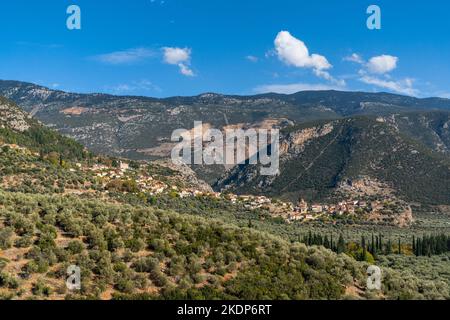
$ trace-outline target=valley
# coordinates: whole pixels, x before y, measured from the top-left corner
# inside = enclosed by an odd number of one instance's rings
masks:
[[[0,115],[0,297],[4,299],[358,299],[449,299],[450,295],[450,213],[449,102],[444,99],[417,99],[385,94],[326,92],[304,92],[293,95],[268,95],[245,97],[206,94],[194,97],[160,99],[64,93],[25,83],[1,81]],[[272,177],[258,175],[258,166],[242,165],[231,168],[175,165],[164,156],[172,128],[190,128],[195,119],[222,129],[230,127],[280,127],[280,175]],[[365,287],[366,268],[370,264],[379,265],[385,274],[382,291],[374,292]],[[81,291],[71,293],[65,286],[65,271],[72,264],[81,266],[83,280]]]

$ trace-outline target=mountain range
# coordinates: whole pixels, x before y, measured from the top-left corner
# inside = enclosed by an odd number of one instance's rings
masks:
[[[240,193],[262,194],[285,198],[295,201],[301,197],[312,200],[322,200],[349,183],[363,179],[367,187],[383,182],[385,190],[389,189],[411,202],[434,204],[450,204],[450,159],[448,155],[450,114],[439,112],[394,115],[387,118],[381,117],[361,116],[329,121],[321,121],[287,128],[282,133],[280,149],[280,176],[258,176],[258,167],[247,165],[238,166],[225,174],[216,185],[216,189],[225,189]],[[437,117],[443,122],[437,128],[429,124],[434,122]],[[412,125],[416,125],[414,134],[402,128],[412,129]]]
[[[0,299],[248,299],[449,299],[448,259],[446,255],[427,257],[412,257],[411,236],[419,232],[447,232],[448,218],[430,214],[431,224],[416,224],[403,228],[387,224],[364,225],[365,221],[331,215],[318,222],[317,229],[308,223],[286,223],[272,216],[263,208],[249,209],[246,202],[232,201],[229,193],[215,194],[187,168],[182,172],[162,162],[139,162],[95,154],[78,142],[48,127],[53,126],[66,133],[73,129],[55,125],[60,119],[72,124],[90,121],[101,123],[108,104],[120,99],[128,117],[133,115],[126,105],[127,99],[146,99],[100,96],[99,100],[109,99],[97,114],[81,112],[79,108],[96,109],[94,101],[88,107],[55,100],[72,95],[53,91],[44,101],[49,89],[33,87],[27,96],[15,97],[22,105],[0,97]],[[373,197],[386,196],[384,217],[398,216],[404,208],[402,201],[390,201],[397,196],[412,201],[436,204],[448,203],[449,164],[448,159],[448,135],[449,113],[443,109],[360,115],[342,115],[307,121],[287,117],[277,123],[271,118],[249,119],[245,126],[281,126],[281,174],[266,180],[253,172],[257,168],[243,165],[223,172],[215,187],[242,193],[264,194],[295,200],[300,195],[308,200],[339,197],[336,193],[361,192]],[[382,288],[378,293],[366,289],[367,263],[374,264],[375,258],[384,275]],[[82,290],[71,291],[65,286],[68,266],[79,266],[82,276]],[[424,254],[449,251],[447,236],[438,241],[424,236]],[[207,119],[215,108],[208,103],[208,107],[192,107]],[[82,137],[95,142],[104,138],[88,131]],[[266,112],[281,115],[276,108],[269,107]],[[229,112],[239,114],[237,106]],[[162,133],[150,131],[157,137]]]
[[[264,94],[252,96],[232,96],[209,93],[193,97],[176,97],[161,99],[142,97],[115,96],[103,94],[77,94],[54,90],[28,83],[13,81],[0,81],[0,95],[14,101],[22,108],[47,125],[81,142],[95,152],[108,153],[138,159],[148,159],[167,156],[169,148],[171,132],[180,128],[192,129],[196,120],[220,129],[232,125],[246,126],[251,125],[267,126],[276,124],[284,126],[322,119],[334,119],[364,114],[383,115],[405,112],[431,110],[443,110],[450,111],[450,100],[438,98],[421,99],[384,93],[339,92],[335,91],[305,91],[290,95],[274,94]]]
[[[0,94],[13,101],[35,118],[65,135],[73,138],[94,152],[140,160],[167,158],[174,145],[169,139],[173,131],[180,128],[192,129],[195,121],[200,121],[209,126],[221,129],[232,128],[283,128],[281,143],[282,147],[281,174],[275,178],[259,177],[252,166],[239,166],[231,169],[220,166],[197,166],[193,168],[199,176],[218,189],[227,189],[242,193],[264,194],[294,200],[300,196],[312,199],[328,198],[347,180],[367,178],[384,183],[405,199],[422,203],[450,204],[449,152],[450,148],[450,100],[439,98],[421,99],[385,93],[342,92],[334,91],[307,91],[289,95],[271,93],[252,96],[237,96],[208,93],[193,97],[157,98],[68,93],[28,83],[13,81],[0,81]]]

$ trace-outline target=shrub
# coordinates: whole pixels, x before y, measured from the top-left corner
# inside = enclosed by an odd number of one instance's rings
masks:
[[[0,288],[17,289],[19,285],[19,284],[18,280],[9,275],[4,273],[0,273]]]
[[[72,254],[79,254],[84,250],[84,246],[81,242],[76,240],[77,241],[72,241],[68,243],[67,250]]]
[[[50,287],[46,285],[42,279],[39,279],[32,287],[32,292],[34,295],[41,296],[50,296],[50,295],[52,291]]]
[[[4,228],[3,227],[0,231],[0,249],[5,250],[11,248],[13,243],[12,238],[14,233],[12,228],[8,227]]]

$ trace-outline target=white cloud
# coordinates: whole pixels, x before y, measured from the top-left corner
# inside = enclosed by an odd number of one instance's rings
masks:
[[[417,89],[413,88],[414,80],[410,78],[403,79],[398,81],[390,80],[383,79],[366,75],[362,77],[359,80],[367,84],[374,85],[378,87],[390,90],[394,92],[411,96],[418,96],[420,92]]]
[[[288,65],[289,65],[301,68],[312,68],[318,70],[326,70],[331,68],[332,66],[325,57],[317,54],[310,55],[309,51],[304,42],[294,37],[287,31],[280,31],[275,40],[275,49],[279,59]]]
[[[268,93],[270,92],[284,94],[290,94],[302,91],[314,91],[333,90],[337,90],[342,89],[337,86],[318,84],[296,83],[292,84],[278,84],[262,85],[253,89],[257,93]]]
[[[279,59],[287,65],[296,67],[313,69],[314,74],[318,77],[322,78],[335,84],[341,86],[345,86],[345,81],[336,79],[327,71],[333,67],[329,62],[326,57],[318,54],[311,54],[303,41],[294,37],[287,31],[280,31],[274,41],[275,45],[275,52]]]
[[[346,84],[345,80],[341,79],[337,79],[330,75],[330,73],[326,71],[315,69],[314,72],[315,75],[319,77],[329,81],[341,87],[345,87],[346,85]]]
[[[177,65],[180,69],[180,73],[186,76],[195,76],[194,72],[189,66],[191,58],[191,49],[189,48],[163,47],[164,58],[164,62],[173,65]]]
[[[186,76],[195,76],[194,72],[187,66],[185,64],[182,63],[178,64],[178,65],[180,69],[181,74],[182,74]]]
[[[103,63],[116,65],[125,64],[135,63],[155,56],[155,51],[145,48],[135,48],[122,51],[118,51],[110,53],[99,55],[94,57],[94,59]]]
[[[189,61],[190,59],[191,53],[191,49],[187,48],[181,48],[165,47],[163,48],[164,54],[164,61],[169,64],[173,64],[176,65],[180,63],[184,63]]]
[[[158,56],[158,52],[159,51],[145,48],[136,48],[120,51],[94,56],[93,59],[106,64],[116,65],[129,64],[140,62],[149,58],[153,58]],[[165,63],[178,66],[180,70],[180,73],[186,76],[196,76],[190,67],[191,53],[191,48],[162,47],[163,59]],[[125,85],[122,89],[126,89]]]
[[[363,58],[362,58],[360,54],[354,53],[352,55],[345,57],[344,56],[344,61],[355,62],[353,63],[363,64],[365,63]]]
[[[380,55],[382,56],[378,56],[371,58],[367,64],[367,70],[372,73],[377,74],[383,74],[388,73],[392,71],[397,68],[398,59],[399,58],[394,56],[388,55]]]
[[[358,80],[366,84],[371,85],[397,93],[412,96],[418,96],[421,92],[414,88],[414,79],[411,78],[407,78],[399,80],[393,80],[389,73],[397,68],[397,64],[400,58],[389,55],[382,55],[373,57],[367,62],[358,54],[354,53],[351,55],[344,58],[344,61],[354,62],[359,64],[363,67],[358,72],[359,76]]]
[[[364,73],[369,72],[375,74],[386,74],[396,69],[399,59],[398,57],[390,55],[381,55],[372,57],[367,63],[362,57],[362,56],[356,53],[354,53],[349,56],[343,58],[344,62],[345,61],[353,62],[359,64],[364,67],[359,73]]]

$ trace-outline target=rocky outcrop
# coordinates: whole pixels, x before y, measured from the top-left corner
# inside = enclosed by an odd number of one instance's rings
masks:
[[[0,98],[0,126],[3,128],[8,128],[18,132],[24,132],[30,128],[30,116],[25,113],[18,108],[12,103],[5,99]]]

